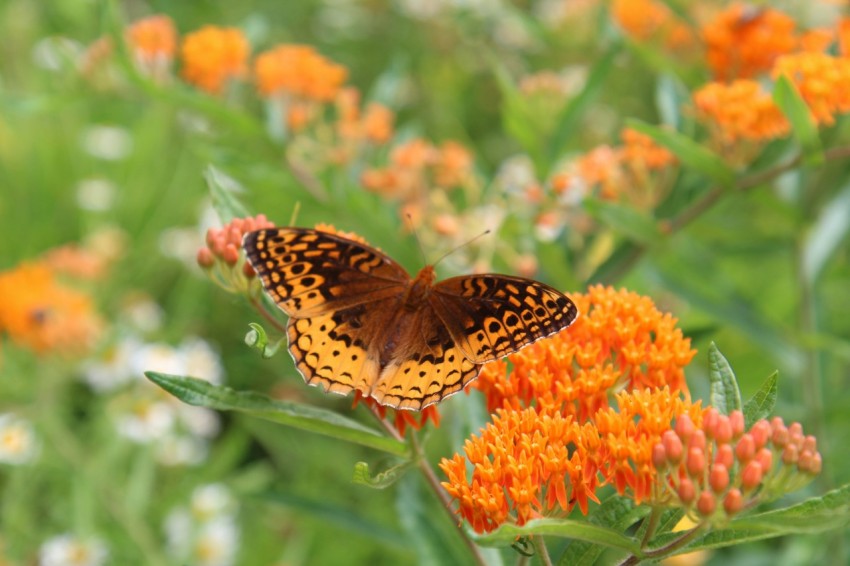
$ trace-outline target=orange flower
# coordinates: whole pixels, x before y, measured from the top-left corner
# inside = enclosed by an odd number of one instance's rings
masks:
[[[694,95],[694,102],[700,116],[705,121],[716,131],[724,143],[732,143],[740,139],[747,140],[764,141],[785,136],[790,131],[790,125],[768,93],[764,92],[755,80],[736,80],[729,84],[723,84],[715,82],[710,83],[698,90]]]
[[[624,144],[621,150],[621,158],[623,162],[628,164],[633,168],[653,170],[662,169],[674,163],[677,158],[667,149],[658,145],[648,136],[629,128],[625,128],[619,133]]]
[[[623,173],[620,167],[620,153],[615,149],[606,145],[601,145],[582,155],[578,160],[576,164],[579,175],[589,186],[600,185],[600,197],[604,199],[615,199],[619,195],[622,184]]]
[[[283,44],[259,55],[255,61],[254,70],[255,78],[260,93],[265,96],[280,94],[287,94],[323,102],[332,101],[347,78],[348,72],[346,68],[331,61],[318,54],[312,46]]]
[[[452,188],[462,185],[472,170],[473,160],[471,152],[460,143],[453,141],[445,141],[439,149],[436,159],[434,174],[434,181],[436,185],[445,188]]]
[[[795,35],[795,22],[791,17],[771,8],[755,8],[736,3],[729,6],[701,30],[708,51],[707,56],[709,66],[718,80],[728,80],[736,78],[750,78],[758,74],[769,70],[777,57],[793,51],[797,47],[798,41]]]
[[[74,245],[69,244],[49,250],[43,257],[44,262],[53,272],[67,275],[79,279],[89,279],[94,280],[99,279],[105,274],[108,258],[91,250]]]
[[[592,419],[598,431],[601,441],[598,460],[601,474],[607,483],[613,483],[621,496],[628,488],[638,505],[645,500],[653,498],[657,472],[653,464],[653,449],[661,440],[663,434],[671,428],[674,420],[686,415],[698,425],[701,421],[701,407],[699,402],[694,404],[665,387],[658,389],[634,390],[616,394],[617,408],[608,407],[596,413]]]
[[[177,33],[173,21],[167,15],[154,15],[138,21],[129,26],[126,32],[126,37],[135,55],[140,61],[149,63],[158,60],[170,61],[174,57],[177,41]]]
[[[611,9],[614,18],[620,26],[629,35],[640,40],[648,39],[671,20],[670,10],[664,3],[653,0],[614,0]]]
[[[246,289],[249,281],[255,278],[256,274],[250,264],[246,262],[242,250],[243,237],[246,233],[257,230],[274,227],[274,223],[268,220],[265,215],[260,214],[255,217],[235,218],[220,229],[212,228],[208,229],[206,235],[206,245],[197,251],[197,263],[202,269],[206,270],[212,279],[223,288],[232,292],[237,292]]]
[[[690,347],[690,342],[676,326],[676,319],[657,310],[651,299],[625,290],[617,291],[610,287],[592,286],[586,295],[574,294],[572,298],[581,312],[575,323],[566,330],[546,340],[539,341],[508,358],[513,370],[508,374],[508,364],[502,360],[485,365],[474,385],[485,394],[490,412],[504,406],[522,407],[535,404],[541,412],[560,412],[585,420],[608,405],[608,396],[614,388],[625,385],[628,390],[668,387],[674,392],[687,392],[683,369],[696,353]]]
[[[250,47],[243,33],[236,28],[225,28],[213,26],[206,26],[184,37],[181,52],[183,64],[182,75],[189,82],[208,92],[215,94],[220,93],[229,79],[240,78],[244,76],[247,70],[247,62],[250,52]]]
[[[598,435],[592,427],[582,426],[571,417],[558,414],[541,416],[532,407],[521,411],[499,410],[480,434],[466,441],[464,448],[465,458],[458,453],[451,459],[443,459],[439,465],[449,480],[442,484],[459,506],[458,512],[479,533],[492,531],[507,520],[522,525],[534,518],[543,516],[551,511],[557,514],[569,511],[577,504],[586,514],[589,500],[598,501],[594,493],[597,485],[596,468],[593,459],[598,443]],[[467,479],[467,458],[472,467],[472,477]]]
[[[95,311],[90,297],[57,281],[52,270],[42,263],[24,263],[12,270],[0,273],[0,331],[7,333],[13,341],[38,353],[83,354],[95,344],[103,325],[102,321]]]
[[[363,135],[366,140],[378,144],[382,144],[388,142],[392,136],[393,130],[394,113],[386,107],[378,103],[372,103],[368,104],[362,120],[362,127]]]
[[[835,122],[835,115],[850,110],[850,59],[842,57],[834,57],[824,53],[803,52],[784,56],[776,60],[772,73],[774,77],[785,75],[796,85],[802,97],[808,105],[813,117],[817,123],[829,126]]]
[[[836,33],[838,40],[839,52],[841,56],[846,57],[850,56],[850,17],[844,17],[839,20]]]

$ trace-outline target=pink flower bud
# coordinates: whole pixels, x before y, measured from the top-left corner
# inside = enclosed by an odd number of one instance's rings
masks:
[[[703,449],[696,447],[691,447],[688,452],[687,463],[687,469],[689,474],[693,477],[701,477],[706,465],[705,458],[705,453]]]
[[[720,414],[715,408],[709,407],[703,411],[703,424],[702,428],[709,437],[713,438],[714,434]]]
[[[677,492],[680,500],[686,505],[690,505],[695,498],[696,492],[693,481],[686,477],[681,479]]]
[[[756,453],[755,459],[761,466],[764,473],[769,473],[772,468],[773,462],[773,452],[767,448],[763,448]]]
[[[803,450],[807,450],[813,453],[817,452],[817,439],[812,435],[807,435],[804,439],[802,446]]]
[[[741,482],[745,490],[751,490],[757,487],[761,483],[763,476],[763,469],[760,463],[754,459],[746,464],[741,474]]]
[[[731,469],[734,463],[734,450],[730,444],[725,444],[717,447],[715,454],[715,464],[721,464],[725,466],[727,470]]]
[[[766,445],[770,437],[771,431],[770,423],[763,419],[754,424],[750,431],[751,434],[755,443],[755,448],[758,449]]]
[[[228,265],[233,266],[238,262],[239,258],[239,251],[237,247],[232,243],[228,243],[225,247],[222,256],[223,259]]]
[[[684,414],[677,417],[677,421],[675,426],[675,430],[682,442],[687,443],[695,430],[695,425],[688,415]]]
[[[693,447],[698,448],[704,450],[706,447],[706,436],[703,430],[698,429],[691,435],[690,440],[689,447]]]
[[[697,508],[700,514],[705,517],[711,516],[716,508],[716,500],[714,495],[709,491],[703,491],[700,495],[697,502]]]
[[[675,432],[668,430],[662,436],[662,442],[666,451],[666,455],[670,462],[677,463],[681,460],[683,453],[683,447],[682,442],[679,437]]]
[[[733,434],[732,425],[728,416],[723,415],[719,415],[713,431],[713,435],[717,443],[725,444],[731,441]]]
[[[246,278],[251,279],[255,277],[256,277],[256,273],[251,265],[247,262],[246,261],[243,265],[243,274],[244,274]]]
[[[729,491],[724,499],[724,509],[728,515],[733,515],[739,512],[743,507],[743,497],[739,489],[734,488]]]
[[[738,441],[735,451],[738,460],[743,463],[746,463],[754,457],[756,450],[755,445],[755,441],[751,433],[744,433]]]
[[[799,458],[799,451],[796,445],[792,444],[788,444],[783,450],[782,457],[783,464],[790,465],[796,464]]]
[[[740,410],[735,410],[730,413],[729,417],[732,428],[733,438],[737,438],[741,436],[745,429],[745,420],[743,412]]]
[[[206,247],[199,249],[197,255],[197,262],[199,266],[205,269],[211,268],[215,264],[215,259],[210,249]]]
[[[782,448],[786,446],[790,440],[790,434],[789,429],[782,424],[780,418],[780,423],[777,424],[774,419],[772,438],[773,445],[777,448]]]
[[[728,469],[722,464],[715,464],[712,468],[709,475],[709,484],[714,492],[717,494],[721,493],[728,487],[730,480]]]
[[[659,442],[653,446],[652,453],[652,459],[653,465],[657,470],[662,471],[667,468],[667,452],[663,444]]]

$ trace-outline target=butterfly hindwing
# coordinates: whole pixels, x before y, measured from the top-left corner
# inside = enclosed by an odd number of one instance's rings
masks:
[[[243,244],[249,263],[258,274],[266,290],[279,307],[290,316],[303,318],[359,304],[367,303],[402,294],[410,278],[404,269],[385,254],[352,240],[317,230],[296,228],[275,228],[249,232],[244,236]]]
[[[431,296],[430,301],[435,311],[449,330],[457,345],[472,362],[483,363],[504,357],[539,339],[558,332],[571,324],[579,314],[575,304],[566,296],[550,286],[529,279],[493,274],[454,277],[437,283]]]

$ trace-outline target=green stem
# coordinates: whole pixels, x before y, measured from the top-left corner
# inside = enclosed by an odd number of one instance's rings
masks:
[[[552,561],[547,548],[544,538],[540,535],[533,535],[531,538],[534,545],[536,554],[540,559],[541,564],[544,566],[552,566]]]
[[[645,548],[647,544],[651,541],[654,535],[661,518],[662,512],[661,508],[653,506],[646,523],[647,527],[641,542],[641,548]]]

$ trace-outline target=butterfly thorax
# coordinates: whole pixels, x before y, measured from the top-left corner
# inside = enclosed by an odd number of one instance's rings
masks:
[[[436,279],[436,275],[433,266],[427,265],[421,269],[415,278],[413,279],[404,296],[403,301],[404,308],[410,310],[415,310],[424,304],[431,290]]]

